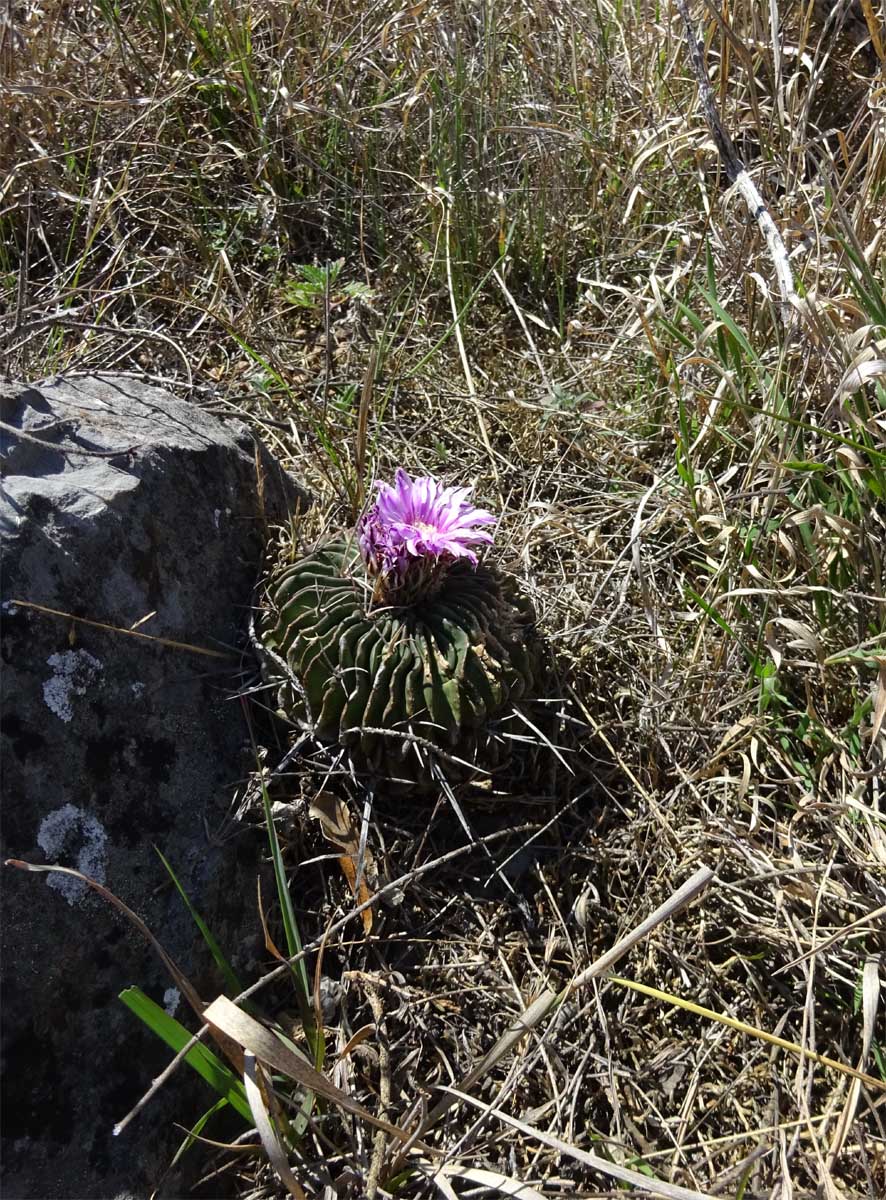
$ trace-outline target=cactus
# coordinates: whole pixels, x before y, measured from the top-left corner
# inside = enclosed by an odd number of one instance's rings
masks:
[[[407,552],[398,565],[378,559],[378,514],[373,509],[374,526],[361,525],[360,539],[329,541],[278,573],[269,586],[263,641],[277,665],[282,710],[319,741],[346,749],[356,771],[392,782],[426,786],[434,780],[434,764],[451,780],[468,780],[497,766],[506,743],[489,727],[532,689],[536,673],[534,613],[512,580],[491,566],[479,564],[470,549],[455,557],[450,550]],[[463,528],[459,535],[463,548],[468,535]],[[476,541],[489,537],[474,529]],[[461,508],[470,509],[459,492]]]

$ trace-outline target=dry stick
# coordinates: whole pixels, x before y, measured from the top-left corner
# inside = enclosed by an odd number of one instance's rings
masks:
[[[376,345],[371,348],[364,376],[361,392],[356,435],[355,458],[356,489],[354,498],[355,520],[363,506],[366,493],[366,465],[369,415],[372,404],[375,380],[379,358],[379,347]]]
[[[378,1034],[379,1076],[379,1097],[381,1114],[385,1117],[390,1107],[391,1095],[390,1049],[384,1023],[385,1013],[379,990],[375,982],[364,975],[362,982],[368,998]],[[387,1141],[384,1131],[379,1128],[374,1135],[371,1161],[366,1180],[366,1200],[376,1200]]]
[[[871,40],[874,51],[881,65],[886,61],[886,49],[880,35],[880,24],[874,11],[871,0],[860,0],[862,10]]]
[[[493,269],[493,276],[500,287],[505,297],[518,319],[550,398],[555,398],[555,391],[527,324],[523,313],[507,286],[502,275],[497,269]]]
[[[858,918],[815,945],[811,949],[772,972],[773,978],[815,955],[820,954],[840,939],[860,926],[871,923],[882,917],[886,916],[886,904]],[[876,932],[876,926],[873,931]]]
[[[498,830],[465,846],[461,846],[407,873],[382,887],[365,901],[355,907],[327,928],[323,935],[286,960],[234,998],[233,1003],[238,1005],[276,979],[289,972],[292,966],[323,945],[332,936],[386,895],[397,893],[407,884],[452,860],[475,849],[481,845],[533,828],[530,823],[521,828]],[[199,1031],[180,1050],[161,1073],[152,1082],[150,1087],[123,1119],[114,1126],[113,1133],[118,1136],[170,1078],[188,1054],[209,1032],[209,1025],[203,1024]]]
[[[764,237],[774,268],[781,298],[782,318],[787,326],[796,312],[801,311],[785,244],[766,204],[743,164],[732,140],[722,123],[718,114],[699,43],[688,10],[686,0],[674,0],[685,25],[687,47],[691,66],[699,88],[699,95],[704,115],[729,179],[741,192],[750,214],[757,223]]]
[[[135,339],[158,340],[169,346],[178,354],[184,365],[188,388],[193,390],[193,377],[189,361],[182,347],[173,339],[167,335],[155,330],[77,321],[61,314],[55,314],[35,319],[22,326],[13,326],[9,329],[0,331],[0,336],[5,350],[13,338],[23,333],[28,334],[45,327],[60,326],[81,331],[89,331]]]
[[[517,1119],[482,1101],[453,1089],[448,1089],[452,1102],[464,1101],[495,1117],[507,1125],[553,1149],[562,1157],[570,1157],[603,1174],[639,1189],[651,1195],[671,1200],[714,1200],[709,1193],[703,1193],[645,1175],[573,1146],[546,1132]]]
[[[109,459],[129,455],[142,447],[144,443],[136,443],[122,449],[101,451],[75,446],[67,446],[40,438],[26,431],[4,421],[0,421],[0,430],[16,438],[60,454],[65,457],[70,456],[83,456]]]
[[[16,607],[27,608],[46,614],[64,618],[73,622],[121,635],[156,643],[170,648],[182,650],[210,657],[231,660],[234,655],[159,636],[142,633],[134,629],[127,629],[102,622],[81,617],[33,602],[17,599],[12,599],[6,602],[7,610]]]
[[[499,474],[486,423],[478,397],[465,346],[461,328],[461,315],[458,310],[454,289],[451,264],[451,229],[450,198],[448,193],[443,201],[445,226],[445,257],[448,287],[456,341],[471,401],[474,406],[481,438],[488,455],[494,476],[498,480]]]
[[[72,868],[46,864],[34,864],[14,858],[5,859],[2,865],[33,873],[45,873],[62,874],[82,882],[93,889],[105,900],[125,916],[138,930],[141,935],[157,953],[178,988],[199,1017],[205,1005],[191,983],[138,914],[101,883]]]
[[[564,1000],[576,990],[607,971],[660,924],[674,917],[692,902],[709,884],[716,873],[705,865],[640,924],[577,976],[559,994],[547,988],[517,1018],[506,1032],[482,1060],[460,1083],[459,1091],[466,1092],[540,1023],[553,1007]],[[449,1094],[432,1109],[422,1127],[422,1135],[445,1114],[460,1097]]]

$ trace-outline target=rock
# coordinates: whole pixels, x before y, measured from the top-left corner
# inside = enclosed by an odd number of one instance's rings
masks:
[[[241,423],[226,423],[157,389],[126,379],[106,376],[59,380],[31,387],[0,385],[3,711],[3,857],[71,865],[104,884],[138,913],[208,1001],[223,989],[198,932],[153,850],[160,848],[221,944],[235,958],[258,952],[255,876],[260,840],[232,820],[232,799],[253,765],[240,704],[231,695],[242,681],[243,633],[270,521],[279,522],[305,497]],[[172,1057],[116,997],[134,983],[193,1028],[195,1023],[155,953],[120,915],[83,883],[70,876],[29,874],[6,867],[3,874],[3,1194],[10,1199],[148,1196],[182,1138],[171,1122],[191,1125],[216,1097],[186,1066],[118,1139],[111,1131]],[[212,650],[221,658],[126,635],[13,603],[23,601],[126,630],[142,620],[138,632]],[[173,1179],[160,1195],[182,1195]]]

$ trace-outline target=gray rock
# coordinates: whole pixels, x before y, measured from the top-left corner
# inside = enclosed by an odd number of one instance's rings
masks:
[[[225,423],[155,388],[115,377],[87,377],[32,386],[0,385],[0,531],[2,535],[3,857],[71,865],[103,883],[138,912],[208,1001],[223,988],[201,940],[152,847],[160,848],[223,946],[242,962],[260,952],[254,896],[259,837],[231,820],[232,798],[253,765],[240,703],[232,697],[250,660],[239,653],[269,523],[282,520],[304,496],[242,424]],[[216,1097],[187,1067],[119,1138],[111,1130],[172,1056],[116,998],[121,989],[135,983],[193,1028],[193,1020],[155,954],[114,910],[77,879],[3,870],[3,1194],[10,1199],[148,1196],[181,1139],[171,1122],[191,1125]],[[125,629],[153,613],[138,631],[223,652],[222,659],[115,633],[12,603],[17,599]],[[166,1183],[162,1195],[183,1195],[181,1178]]]

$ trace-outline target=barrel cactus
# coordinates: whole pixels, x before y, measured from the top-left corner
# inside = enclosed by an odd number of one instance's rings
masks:
[[[537,667],[533,609],[509,576],[479,561],[474,547],[493,541],[487,528],[496,518],[470,504],[468,488],[447,488],[431,477],[412,480],[401,468],[393,485],[378,484],[378,495],[351,537],[327,541],[271,578],[262,639],[279,685],[280,705],[285,714],[321,742],[344,748],[357,771],[391,783],[426,786],[442,773],[451,781],[477,779],[497,765],[508,742],[495,727],[532,688]]]

